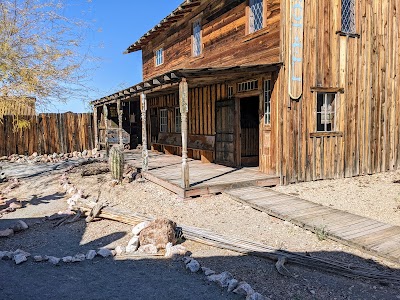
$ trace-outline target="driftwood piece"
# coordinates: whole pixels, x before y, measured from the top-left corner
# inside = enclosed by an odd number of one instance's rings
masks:
[[[100,202],[102,203],[98,202],[100,203],[96,203],[96,204],[90,211],[85,221],[88,223],[93,221],[99,214],[102,209],[107,206],[107,204]]]
[[[317,269],[324,272],[328,272],[351,278],[361,278],[371,280],[375,280],[381,283],[387,283],[400,284],[400,277],[390,271],[382,271],[375,268],[351,265],[338,261],[311,256],[304,254],[291,252],[282,250],[263,244],[251,241],[221,235],[205,229],[180,225],[182,228],[185,238],[194,241],[220,248],[229,250],[245,254],[269,259],[278,262],[281,271],[285,262],[288,262],[310,268]],[[136,225],[141,222],[154,220],[154,218],[136,213],[120,211],[109,207],[105,207],[99,211],[98,217],[116,221],[131,225]],[[96,203],[81,199],[76,206],[88,215]]]

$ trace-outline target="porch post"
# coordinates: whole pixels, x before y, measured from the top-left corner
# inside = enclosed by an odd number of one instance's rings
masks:
[[[105,128],[105,135],[104,139],[106,151],[106,155],[108,158],[109,153],[108,136],[108,109],[106,104],[104,102],[103,107],[104,120]]]
[[[121,104],[121,100],[119,99],[117,99],[117,108],[118,118],[118,122],[119,130],[118,128],[119,141],[119,145],[122,146],[123,146],[122,128],[122,115]]]
[[[98,131],[98,111],[97,106],[94,105],[93,115],[93,119],[94,137],[95,141],[94,142],[94,149],[95,147],[98,151],[99,149]]]
[[[142,129],[142,171],[148,171],[148,154],[147,135],[147,123],[146,119],[147,109],[147,101],[146,96],[147,95],[142,92],[140,96],[141,104],[141,109]]]
[[[181,123],[182,148],[182,178],[181,187],[187,189],[190,185],[189,174],[188,155],[187,145],[188,137],[188,116],[187,118],[188,112],[188,84],[185,77],[183,78],[179,85],[179,99],[180,103]]]

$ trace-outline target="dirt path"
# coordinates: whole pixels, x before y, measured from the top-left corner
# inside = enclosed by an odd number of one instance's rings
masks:
[[[89,194],[96,196],[101,191],[100,200],[108,200],[113,207],[143,213],[154,216],[163,216],[183,224],[206,228],[227,235],[250,239],[283,249],[341,261],[350,264],[357,264],[382,269],[394,266],[337,243],[329,241],[319,241],[316,236],[299,228],[237,203],[226,195],[198,198],[188,201],[182,201],[166,190],[150,182],[125,184],[111,188],[109,174],[82,178],[78,172],[70,174],[70,180]],[[0,292],[10,299],[33,298],[37,295],[65,299],[104,299],[129,297],[139,299],[231,299],[232,295],[228,295],[219,288],[205,281],[203,277],[187,273],[180,264],[169,260],[151,259],[141,259],[118,261],[96,259],[92,262],[57,267],[27,263],[19,267],[4,261],[0,262],[0,279],[6,276],[17,283],[18,290],[5,282],[0,282]],[[268,260],[247,256],[187,241],[185,245],[202,264],[218,272],[229,271],[238,279],[247,281],[260,293],[272,299],[400,299],[400,287],[347,278],[292,265],[287,265],[294,278],[283,277],[276,272],[274,264]],[[72,255],[105,246],[125,245],[130,238],[128,226],[110,221],[99,221],[87,225],[81,222],[53,229],[48,223],[37,224],[31,230],[7,240],[0,240],[0,250],[21,248],[33,254],[40,253],[55,255]],[[10,197],[31,199],[32,203],[25,208],[0,219],[0,228],[7,223],[6,219],[26,218],[33,224],[45,214],[50,214],[66,208],[65,197],[60,192],[56,175],[47,175],[38,180],[26,179],[21,187],[11,193]],[[394,270],[398,275],[400,270]]]

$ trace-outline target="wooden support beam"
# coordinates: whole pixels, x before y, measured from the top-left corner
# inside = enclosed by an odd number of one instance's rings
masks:
[[[94,129],[95,143],[95,147],[97,150],[101,150],[99,148],[98,131],[98,110],[97,106],[94,106],[93,111],[93,123]]]
[[[187,161],[188,159],[188,148],[187,150],[188,144],[188,84],[185,77],[183,78],[179,85],[179,99],[180,103],[181,123],[182,147],[182,178],[181,187],[187,190],[190,186],[189,171],[189,166]]]
[[[106,104],[103,104],[103,110],[105,126],[105,137],[104,141],[106,146],[106,156],[108,157],[109,152],[108,135],[108,109]]]
[[[123,138],[122,131],[123,133],[122,125],[122,121],[123,111],[121,109],[121,101],[119,98],[117,101],[117,106],[118,122],[118,126],[119,144],[121,146],[123,146]]]
[[[142,129],[142,171],[144,172],[148,171],[148,154],[147,135],[147,120],[146,122],[147,116],[147,102],[146,95],[145,93],[141,93],[140,97],[141,101],[141,109]]]

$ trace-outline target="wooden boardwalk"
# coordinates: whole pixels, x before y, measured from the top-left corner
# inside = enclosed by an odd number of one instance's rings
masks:
[[[184,198],[218,193],[230,189],[252,186],[273,186],[279,184],[279,177],[267,175],[263,173],[259,172],[257,168],[233,168],[214,164],[206,163],[196,160],[189,160],[190,188],[186,190],[180,187],[181,181],[181,157],[155,152],[149,152],[149,171],[143,173],[145,178],[158,184]],[[141,157],[141,152],[134,150],[125,152],[126,162],[136,167],[141,167],[142,162]]]
[[[331,208],[292,196],[280,193],[267,188],[257,187],[247,187],[231,190],[225,192],[237,200],[254,208],[265,212],[273,216],[290,222],[314,232],[320,232],[324,230],[329,238],[389,260],[398,264],[400,263],[400,227],[391,225],[367,218],[339,210]]]

